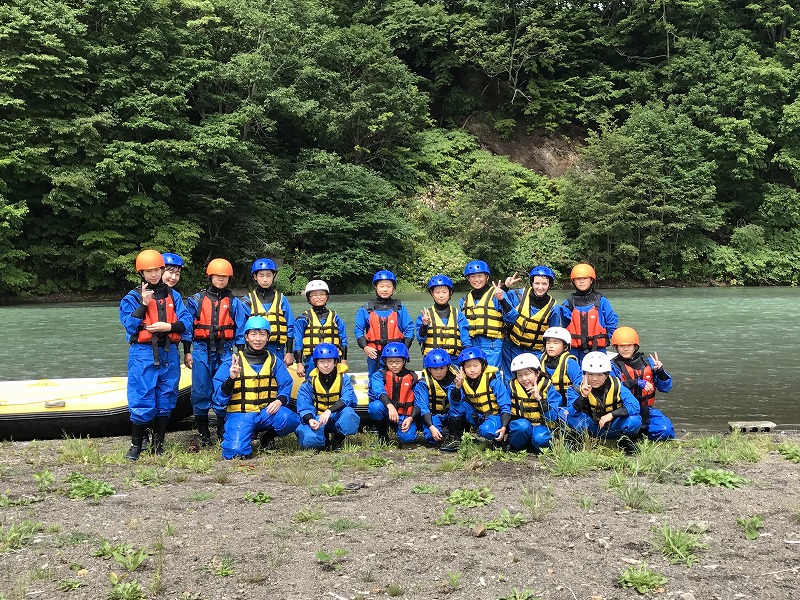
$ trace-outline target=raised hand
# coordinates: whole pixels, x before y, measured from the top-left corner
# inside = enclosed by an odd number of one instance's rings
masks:
[[[231,358],[230,375],[230,379],[236,379],[240,377],[241,373],[241,366],[239,362],[238,354],[233,354]]]
[[[431,321],[430,316],[426,308],[421,309],[421,321],[423,325],[427,326],[429,325]]]
[[[505,288],[512,289],[515,284],[523,280],[516,271],[512,276],[506,277],[505,282]]]
[[[493,283],[492,284],[493,287],[495,291],[494,290],[494,295],[497,300],[501,300],[505,297],[505,293],[502,288],[501,286],[501,282],[498,280],[497,282]]]
[[[153,290],[147,288],[148,284],[144,281],[141,285],[141,289],[142,305],[147,306],[151,300],[154,293]]]
[[[663,368],[663,364],[660,360],[656,351],[653,354],[649,355],[651,360],[653,361],[653,366],[654,370],[660,370]]]

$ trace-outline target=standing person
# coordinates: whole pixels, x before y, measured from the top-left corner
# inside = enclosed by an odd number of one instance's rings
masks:
[[[294,317],[288,299],[274,287],[277,279],[278,268],[273,260],[269,258],[259,258],[254,261],[251,268],[252,277],[257,284],[256,288],[241,298],[246,309],[247,316],[264,316],[270,323],[271,327],[270,340],[268,350],[283,360],[287,367],[294,363],[293,353],[294,341]]]
[[[509,312],[516,301],[516,293],[508,288],[519,279],[508,278],[502,286],[493,284],[490,279],[491,273],[488,263],[478,260],[472,260],[465,266],[464,275],[472,289],[460,300],[459,307],[467,319],[471,346],[480,348],[485,356],[488,364],[500,370],[502,366],[502,341],[505,324],[503,314]]]
[[[173,253],[166,252],[161,254],[165,264],[165,269],[162,278],[163,283],[174,289],[180,281],[183,267],[185,267],[185,263],[180,255]]]
[[[127,397],[132,426],[131,445],[125,456],[128,460],[137,461],[150,423],[155,433],[153,448],[156,454],[162,454],[169,416],[177,400],[178,383],[180,378],[180,359],[177,346],[183,332],[191,327],[192,321],[180,295],[162,282],[165,264],[162,255],[156,251],[148,249],[139,253],[136,258],[136,269],[142,280],[141,286],[130,291],[120,302],[119,313],[129,344]]]
[[[391,298],[396,289],[397,279],[392,271],[382,270],[375,273],[372,281],[377,296],[358,309],[355,319],[354,334],[358,344],[367,357],[368,373],[370,378],[379,368],[381,353],[386,345],[393,342],[402,342],[409,348],[414,338],[415,326],[406,308],[401,301]]]
[[[420,412],[421,419],[424,424],[423,433],[427,442],[432,445],[442,442],[440,449],[445,452],[453,452],[457,450],[463,433],[467,427],[463,412],[457,408],[460,404],[460,393],[455,387],[455,380],[459,373],[453,366],[451,356],[443,348],[434,348],[423,357],[424,369],[415,389],[415,400]],[[448,435],[445,442],[444,434],[445,429]],[[455,401],[451,403],[451,397],[455,397]]]
[[[611,361],[613,374],[620,379],[623,385],[630,390],[639,402],[642,421],[640,433],[645,434],[651,441],[662,441],[676,438],[672,422],[659,410],[654,407],[656,392],[668,393],[672,388],[672,378],[664,369],[663,365],[656,352],[648,357],[640,351],[639,336],[635,329],[628,327],[618,327],[611,338],[611,343],[618,354]]]
[[[213,384],[214,376],[223,363],[229,360],[235,346],[243,347],[244,341],[244,325],[247,319],[246,310],[242,302],[232,294],[228,286],[233,270],[231,263],[224,259],[216,258],[209,262],[206,271],[210,284],[207,289],[192,295],[187,302],[188,309],[194,319],[192,352],[184,357],[186,366],[192,369],[192,386],[191,397],[196,426],[200,436],[200,445],[206,447],[211,445],[208,410],[212,407]],[[217,412],[217,437],[222,440],[226,415],[224,409]]]
[[[573,353],[580,362],[587,352],[597,351],[604,352],[618,324],[618,317],[612,308],[610,303],[594,286],[596,279],[595,269],[589,264],[581,263],[574,266],[569,277],[575,290],[560,307],[562,324],[572,335],[571,347]]]
[[[261,433],[261,447],[267,449],[276,436],[285,436],[295,431],[301,422],[299,416],[288,407],[293,383],[293,379],[283,361],[267,350],[271,324],[263,317],[255,316],[249,318],[243,328],[246,346],[242,349],[228,355],[214,375],[214,410],[227,412],[221,447],[223,459],[248,458],[252,456],[252,438],[257,433]]]
[[[524,294],[521,299],[505,316],[506,321],[510,323],[503,341],[503,371],[507,378],[511,377],[511,363],[515,357],[523,353],[531,352],[541,359],[544,348],[544,333],[549,327],[560,326],[561,316],[555,300],[548,293],[554,284],[555,274],[548,266],[536,266],[529,273],[530,288]]]
[[[558,421],[558,414],[556,407],[549,404],[551,396],[552,385],[548,377],[541,372],[539,359],[532,353],[523,353],[516,356],[511,362],[510,369],[514,376],[509,385],[510,391],[512,420],[509,425],[508,439],[511,450],[531,450],[538,452],[549,447],[552,437],[549,425]]]
[[[416,374],[408,369],[409,355],[407,346],[400,342],[390,342],[383,349],[381,358],[385,368],[380,369],[370,376],[368,413],[378,432],[378,442],[384,444],[388,443],[388,431],[390,426],[395,430],[400,444],[409,444],[416,441],[420,410],[417,404],[415,395],[418,378]]]
[[[589,352],[584,358],[581,365],[583,376],[578,397],[568,409],[567,427],[579,432],[587,431],[593,437],[613,440],[625,437],[624,449],[628,452],[632,452],[634,448],[631,440],[638,434],[641,424],[640,408],[638,402],[629,389],[622,385],[620,380],[611,374],[612,369],[610,358],[603,352]]]
[[[326,308],[329,297],[329,285],[323,280],[310,280],[305,287],[305,294],[311,309],[303,312],[295,321],[294,344],[294,356],[297,366],[297,374],[302,378],[314,368],[313,357],[313,350],[319,343],[330,343],[337,347],[340,355],[342,364],[346,366],[348,342],[345,323],[335,312]]]
[[[469,334],[469,325],[461,310],[450,305],[454,285],[451,279],[444,274],[432,276],[427,284],[427,288],[434,302],[433,307],[423,308],[416,320],[417,339],[422,349],[423,357],[435,348],[440,348],[446,351],[451,359],[455,359],[463,348],[471,345]]]
[[[471,425],[477,428],[480,436],[496,444],[505,445],[509,425],[511,421],[511,404],[509,391],[503,381],[498,368],[488,364],[486,356],[481,348],[473,347],[462,350],[458,359],[461,369],[455,380],[455,388],[461,391],[462,404],[466,420]]]
[[[304,449],[313,448],[318,449],[331,448],[336,452],[341,451],[347,435],[357,434],[360,420],[354,409],[357,405],[357,398],[345,365],[340,362],[340,355],[337,347],[329,343],[322,343],[315,346],[312,356],[315,366],[299,389],[297,400],[297,409],[301,422],[296,432],[300,447]]]
[[[583,375],[580,364],[570,350],[572,337],[568,330],[561,327],[550,327],[544,332],[545,351],[542,357],[541,362],[544,372],[549,378],[558,396],[552,393],[551,405],[559,408],[560,419],[566,423],[567,407],[572,405],[579,395],[579,390]]]

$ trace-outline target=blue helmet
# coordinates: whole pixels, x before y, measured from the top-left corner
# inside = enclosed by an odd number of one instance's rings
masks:
[[[389,358],[401,358],[407,361],[409,360],[409,356],[408,349],[404,343],[400,342],[391,342],[384,347],[380,357],[384,359]]]
[[[484,273],[488,275],[492,275],[491,274],[488,264],[486,262],[479,260],[474,260],[469,262],[468,262],[464,269],[464,276],[466,277],[472,274]]]
[[[339,360],[340,356],[338,348],[333,343],[320,343],[315,346],[312,355],[312,359],[315,361],[319,359],[333,359],[337,361]]]
[[[446,367],[450,365],[452,361],[450,355],[444,350],[440,348],[434,348],[423,357],[423,366],[426,368],[433,368]]]
[[[386,280],[387,281],[391,281],[396,287],[397,283],[395,274],[391,271],[387,270],[381,270],[376,272],[373,278],[372,283],[374,287],[378,282]]]
[[[185,265],[184,261],[178,254],[166,252],[161,254],[164,261],[166,267],[170,267],[170,266],[183,268]]]
[[[469,347],[462,350],[458,357],[457,362],[461,365],[470,360],[476,359],[482,361],[485,365],[487,361],[485,353],[478,347]]]
[[[251,273],[254,274],[262,270],[269,270],[273,271],[277,273],[278,269],[275,263],[272,259],[266,258],[259,258],[254,261],[251,269]]]
[[[427,284],[427,288],[429,291],[433,288],[439,286],[446,286],[452,291],[454,286],[453,282],[448,276],[443,274],[439,274],[431,277]]]
[[[534,276],[539,276],[549,278],[551,287],[554,283],[555,275],[551,268],[544,266],[536,266],[529,272],[529,277],[532,284]]]
[[[271,331],[271,327],[269,321],[265,318],[261,316],[252,316],[246,321],[244,329],[245,334],[251,330],[265,330],[269,333]]]

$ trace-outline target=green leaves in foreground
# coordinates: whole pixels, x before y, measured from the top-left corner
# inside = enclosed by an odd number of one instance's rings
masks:
[[[475,507],[489,505],[494,499],[494,495],[491,493],[489,488],[483,487],[477,489],[457,489],[450,493],[446,501],[450,504],[465,507]]]
[[[690,472],[685,483],[687,485],[702,484],[712,486],[719,486],[731,489],[741,487],[747,483],[746,479],[735,474],[734,472],[720,469],[712,469],[704,467],[697,467]]]
[[[97,500],[104,496],[114,495],[115,491],[113,487],[107,483],[100,481],[90,479],[77,472],[73,472],[68,476],[67,481],[71,486],[69,493],[69,497],[73,499],[92,499]]]
[[[656,590],[668,581],[666,577],[648,568],[646,563],[639,566],[632,565],[626,568],[618,577],[618,582],[624,587],[631,587],[641,594]]]
[[[737,520],[738,524],[743,527],[746,539],[749,540],[753,540],[758,538],[760,534],[760,530],[764,525],[764,521],[758,515],[747,517],[742,517]]]

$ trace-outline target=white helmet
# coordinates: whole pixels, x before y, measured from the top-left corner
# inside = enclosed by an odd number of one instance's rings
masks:
[[[540,361],[533,353],[524,353],[517,356],[511,361],[510,370],[515,373],[520,370],[525,369],[540,370]]]
[[[562,327],[550,327],[544,332],[543,337],[544,339],[551,338],[559,339],[565,343],[568,348],[571,345],[572,337],[569,331]]]
[[[593,351],[584,356],[581,367],[583,372],[599,374],[604,373],[610,373],[612,369],[610,359],[608,355],[601,352]]]
[[[305,292],[307,299],[310,292],[317,291],[323,291],[329,294],[329,286],[325,281],[321,280],[311,280],[306,284],[305,288]]]

